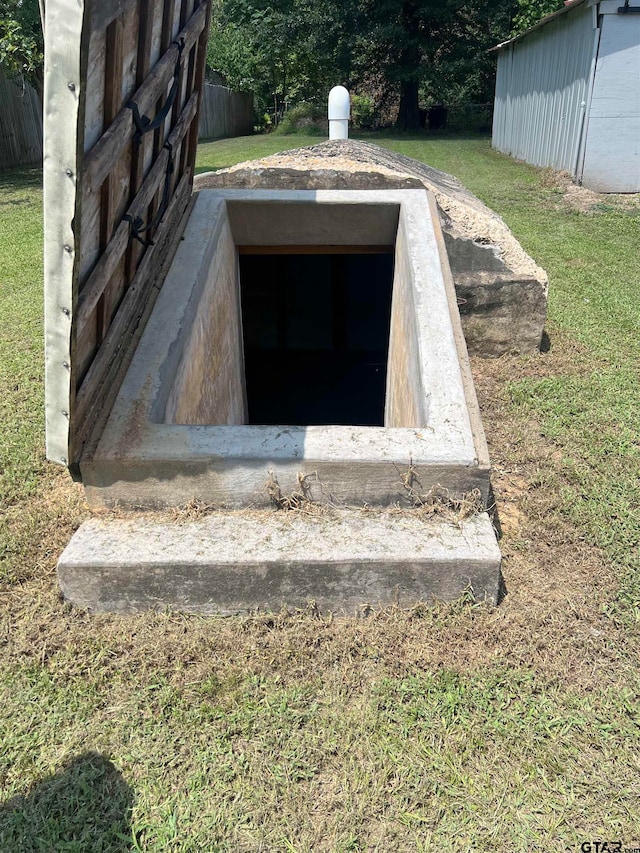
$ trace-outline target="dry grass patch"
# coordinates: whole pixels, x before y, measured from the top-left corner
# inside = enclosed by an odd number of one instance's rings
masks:
[[[542,168],[540,172],[540,186],[545,189],[550,190],[557,196],[556,206],[564,210],[577,212],[588,215],[616,209],[630,213],[640,213],[640,195],[636,193],[621,194],[609,193],[599,193],[574,183],[567,171],[557,171],[550,168]]]
[[[0,633],[0,700],[13,721],[1,733],[0,781],[6,797],[23,796],[0,815],[0,838],[19,850],[29,834],[22,817],[32,814],[52,850],[60,837],[51,817],[75,825],[64,804],[94,782],[96,760],[104,761],[121,811],[112,815],[101,797],[86,805],[85,827],[91,810],[109,819],[143,851],[395,851],[481,849],[523,850],[578,846],[586,837],[616,837],[635,844],[639,772],[633,734],[638,732],[638,631],[608,617],[603,607],[617,592],[614,568],[561,513],[562,455],[533,419],[514,415],[507,388],[512,371],[551,370],[549,359],[567,357],[555,345],[555,355],[475,364],[478,388],[495,467],[494,488],[502,537],[506,597],[497,609],[464,601],[404,611],[392,607],[359,620],[322,617],[313,610],[226,619],[153,612],[134,616],[90,616],[61,602],[53,575],[55,556],[85,512],[75,487],[56,473],[39,528],[38,569],[22,582],[5,587]],[[50,787],[68,792],[63,804],[49,796]],[[98,822],[104,844],[112,830]],[[58,768],[71,762],[73,773]]]
[[[552,277],[551,350],[543,355],[474,362],[475,379],[490,447],[506,594],[498,609],[470,601],[372,612],[367,619],[331,619],[309,610],[227,619],[152,612],[133,616],[90,616],[61,602],[55,579],[55,559],[87,512],[78,486],[42,461],[41,385],[32,381],[42,340],[38,272],[23,259],[2,261],[13,283],[0,297],[12,336],[29,343],[24,354],[11,338],[2,351],[3,418],[9,423],[1,516],[0,703],[0,851],[102,851],[342,853],[347,851],[578,850],[585,840],[620,839],[624,848],[639,845],[640,764],[637,747],[640,732],[639,621],[635,621],[633,551],[639,535],[631,514],[637,491],[637,408],[632,371],[637,355],[631,282],[638,261],[627,240],[631,219],[553,210],[554,193],[539,190],[539,173],[488,152],[485,142],[417,140],[392,143],[460,176],[521,230]],[[37,257],[41,221],[35,200],[24,216],[23,255]],[[188,520],[212,509],[193,503],[177,515]],[[34,192],[17,177],[19,193]]]
[[[563,458],[557,446],[542,435],[539,421],[514,417],[506,386],[515,377],[549,375],[568,366],[580,372],[579,348],[564,347],[557,339],[551,352],[526,359],[510,358],[474,362],[476,385],[493,463],[492,483],[496,506],[495,522],[500,532],[506,595],[497,609],[466,603],[404,611],[391,608],[360,621],[321,619],[314,611],[214,620],[174,615],[144,614],[136,617],[90,616],[70,609],[59,601],[53,573],[55,558],[86,513],[78,487],[63,474],[52,474],[46,500],[34,499],[13,518],[39,517],[38,530],[23,559],[32,566],[30,582],[6,589],[7,611],[12,624],[11,647],[21,660],[42,654],[34,636],[47,635],[48,659],[60,648],[66,667],[77,665],[64,651],[83,646],[88,635],[110,648],[119,668],[125,659],[131,672],[150,667],[164,669],[170,660],[195,661],[215,658],[220,668],[243,661],[253,671],[289,683],[340,663],[348,667],[352,689],[360,689],[372,664],[371,649],[375,649],[375,666],[387,676],[443,668],[463,671],[506,661],[515,666],[533,667],[541,676],[563,680],[580,691],[595,683],[620,683],[637,647],[637,633],[608,619],[603,608],[616,595],[617,579],[613,566],[562,513]],[[187,520],[210,510],[197,505],[183,510]]]

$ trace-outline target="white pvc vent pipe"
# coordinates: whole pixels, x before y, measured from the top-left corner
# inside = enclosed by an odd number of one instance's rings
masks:
[[[348,139],[348,128],[350,116],[350,98],[348,90],[342,86],[334,86],[329,93],[328,104],[329,139]]]

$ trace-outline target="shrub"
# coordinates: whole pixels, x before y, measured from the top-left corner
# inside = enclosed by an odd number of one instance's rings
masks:
[[[274,133],[285,135],[297,133],[304,133],[308,135],[328,135],[326,109],[323,110],[315,104],[308,102],[302,102],[288,109]]]
[[[371,97],[364,95],[353,94],[351,97],[351,116],[353,126],[357,128],[369,129],[373,129],[379,126],[379,117],[377,116],[373,101]]]

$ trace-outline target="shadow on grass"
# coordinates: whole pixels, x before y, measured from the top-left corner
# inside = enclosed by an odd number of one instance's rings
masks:
[[[131,850],[130,814],[133,803],[133,792],[113,763],[98,753],[90,752],[73,759],[65,765],[53,776],[37,785],[26,795],[15,797],[0,806],[0,850],[24,853],[49,853],[56,850],[63,850],[75,853],[90,851],[104,853],[124,853]]]
[[[38,165],[29,167],[15,168],[4,170],[0,170],[0,190],[10,191],[21,190],[28,188],[42,188],[43,174],[42,167]]]
[[[542,336],[540,346],[540,353],[549,353],[551,350],[551,340],[546,330],[544,330]]]

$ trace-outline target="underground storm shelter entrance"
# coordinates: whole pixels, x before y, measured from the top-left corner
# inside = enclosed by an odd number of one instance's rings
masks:
[[[364,606],[455,598],[471,585],[478,599],[497,600],[500,558],[488,514],[480,510],[456,525],[415,512],[415,498],[437,486],[455,500],[473,491],[487,504],[489,464],[435,198],[398,168],[372,182],[331,177],[340,162],[323,156],[319,180],[344,189],[256,189],[193,187],[211,4],[206,0],[180,4],[48,0],[46,20],[44,202],[47,457],[68,468],[83,483],[89,507],[129,510],[94,514],[77,531],[57,563],[60,586],[68,601],[97,612],[172,608],[203,613],[235,613],[260,608],[299,607],[314,599],[319,609],[354,613]],[[303,490],[308,512],[283,512],[274,494],[289,497]],[[276,288],[271,300],[259,291],[264,286]],[[270,176],[260,173],[256,182],[268,186]],[[298,180],[285,170],[287,187]],[[291,259],[302,252],[315,260]]]
[[[67,598],[98,610],[127,610],[166,605],[194,611],[233,613],[258,607],[300,606],[313,599],[321,609],[356,611],[364,601],[384,603],[455,597],[471,584],[479,598],[497,599],[500,559],[489,517],[482,511],[458,526],[415,516],[415,495],[437,487],[455,500],[474,491],[486,503],[489,485],[489,461],[434,200],[422,190],[340,191],[201,190],[197,195],[182,238],[94,452],[81,459],[80,466],[88,500],[92,506],[154,509],[204,503],[218,509],[190,527],[178,528],[165,521],[90,521],[78,533],[58,564],[61,584]],[[283,513],[261,513],[278,496],[294,495],[302,489],[305,501],[331,505],[334,516],[283,518]]]
[[[434,232],[434,203],[422,190],[331,191],[200,190],[180,244],[94,453],[80,463],[89,500],[97,505],[143,507],[174,506],[196,499],[237,507],[268,505],[265,480],[276,477],[284,493],[294,491],[301,477],[313,472],[318,486],[314,499],[344,504],[387,506],[407,497],[400,472],[418,469],[423,490],[438,484],[456,495],[478,488],[486,499],[489,479],[488,458],[459,322],[454,332],[455,301],[452,282],[442,277],[446,254],[440,232]]]
[[[346,247],[338,254],[334,247],[322,253],[302,246],[293,254],[290,248],[266,253],[263,247],[240,247],[240,280],[245,374],[249,424],[273,424],[383,426],[393,278],[393,256],[391,248],[375,247],[364,253]]]

